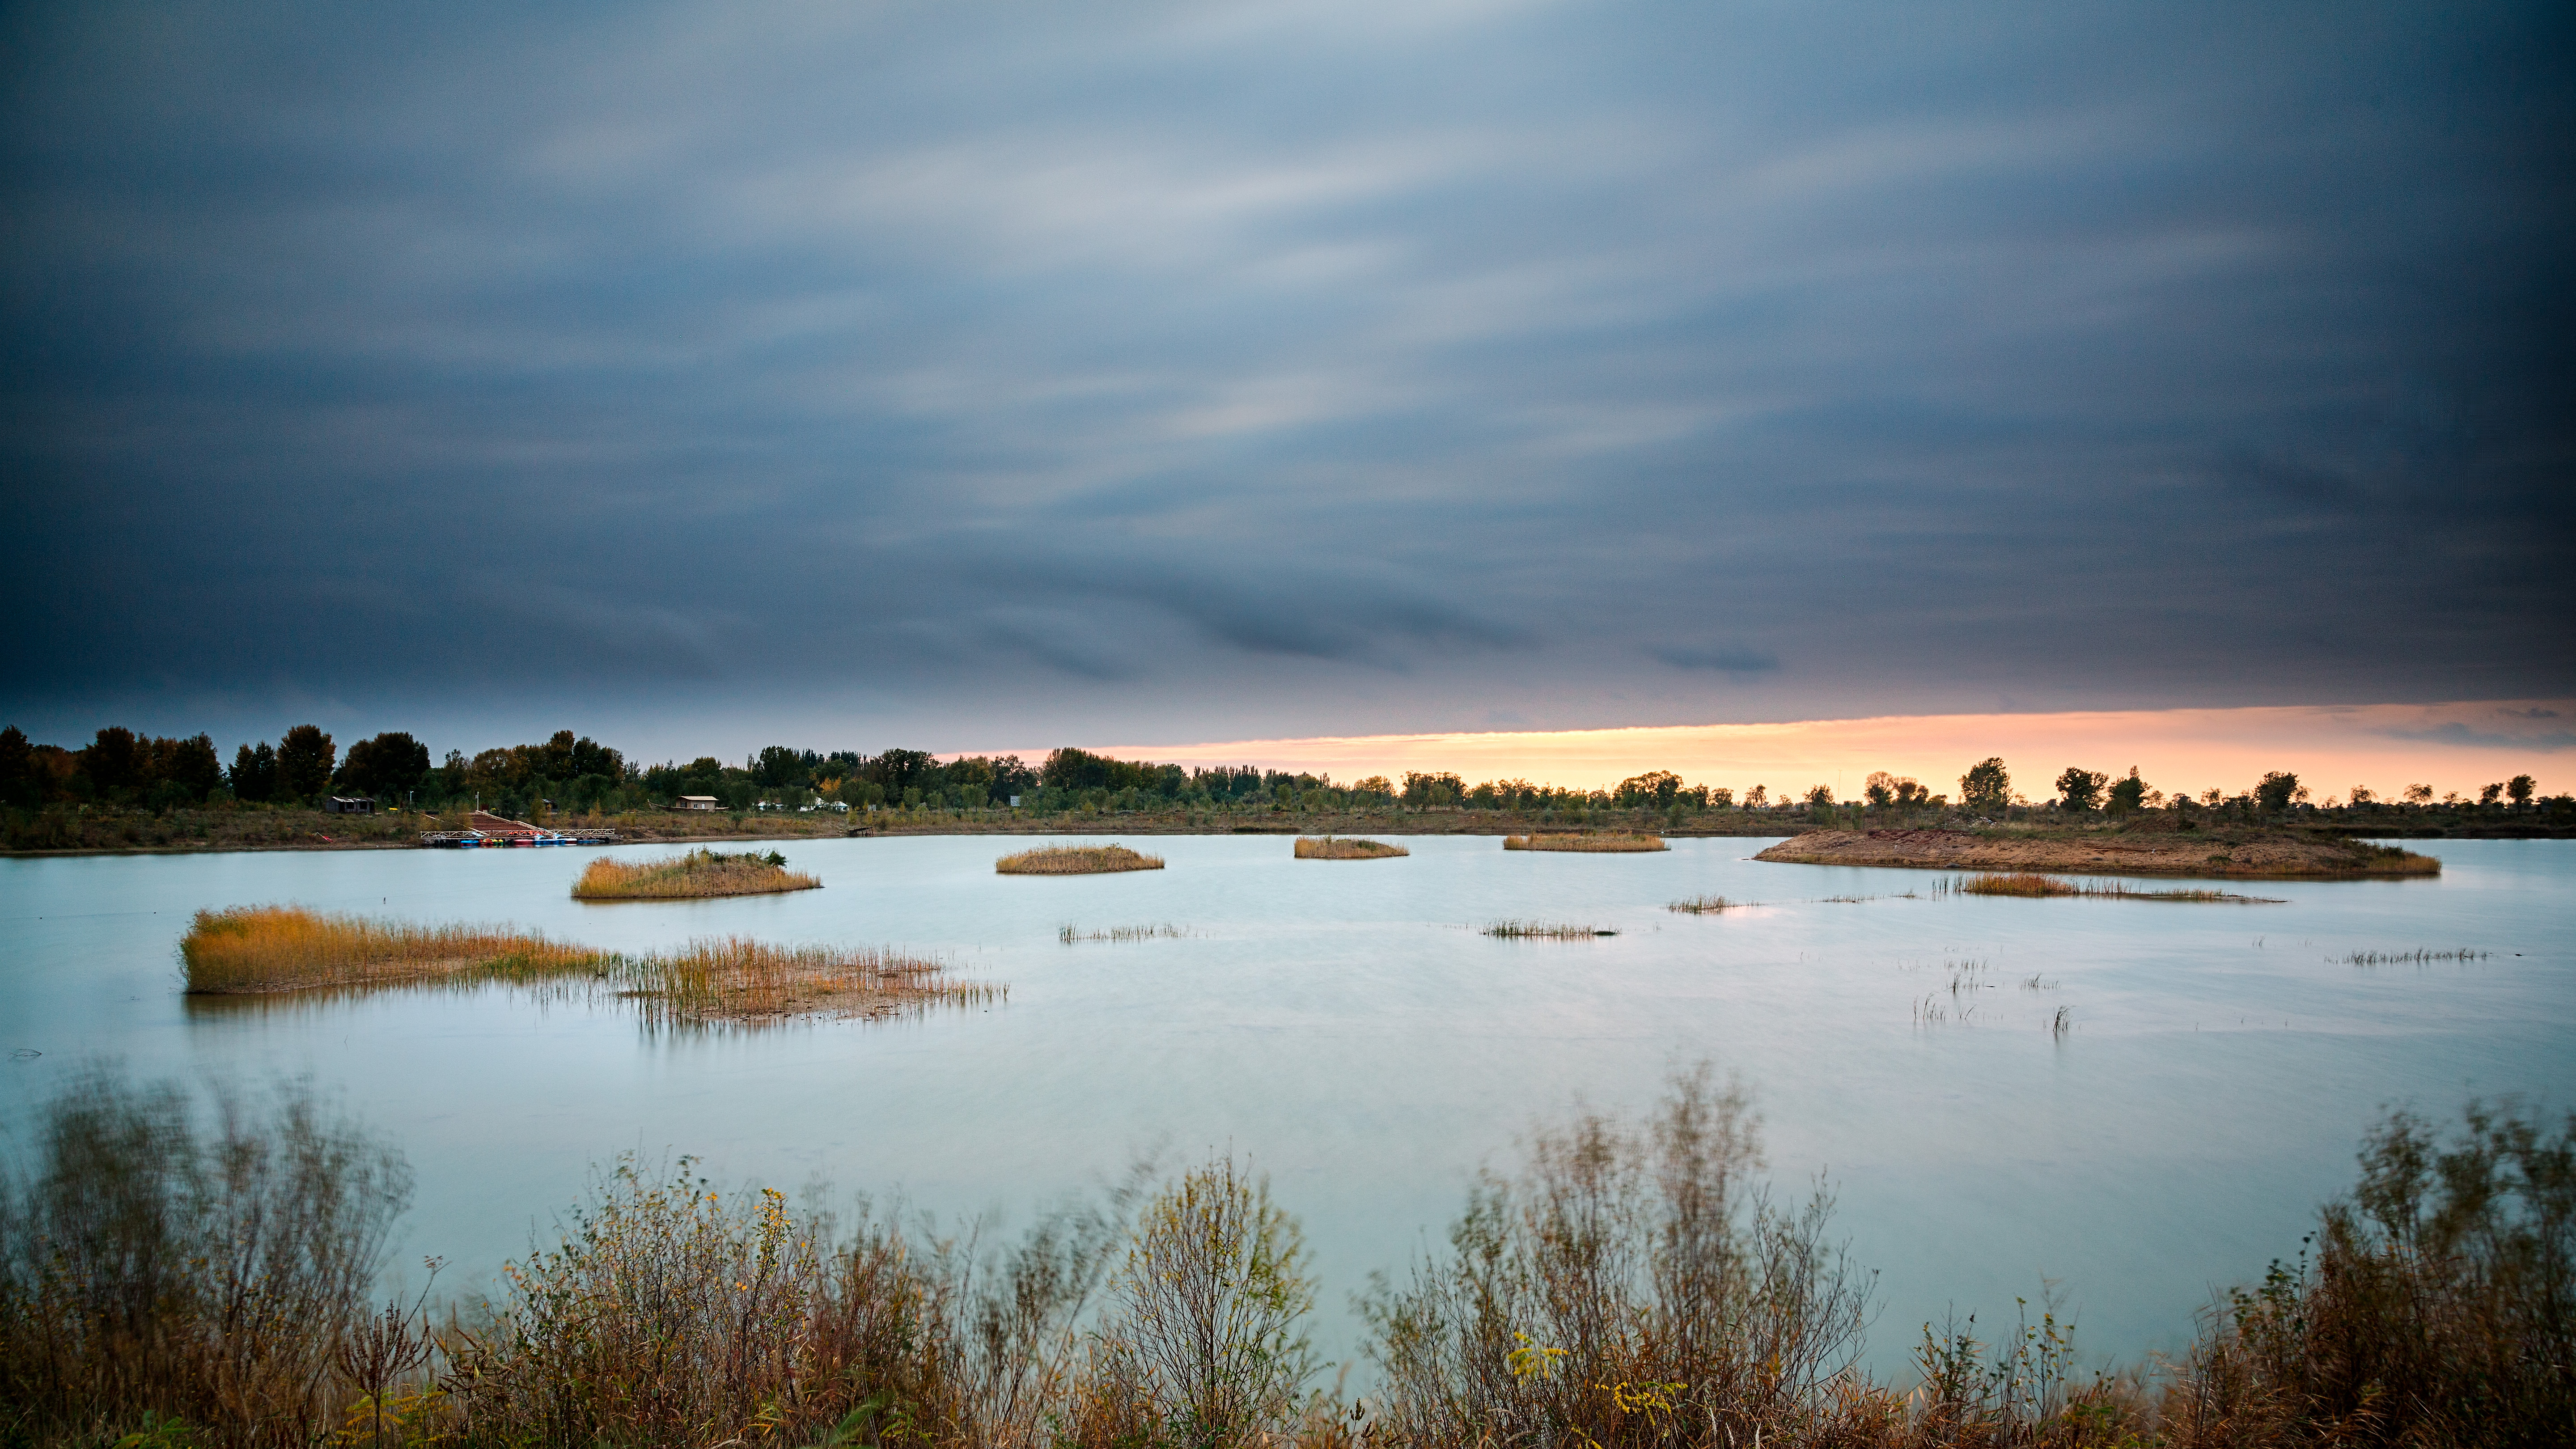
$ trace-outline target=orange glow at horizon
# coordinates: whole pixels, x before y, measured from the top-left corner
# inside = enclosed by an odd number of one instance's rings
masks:
[[[2020,794],[2045,800],[2058,773],[2071,764],[2120,775],[2135,765],[2152,788],[2196,794],[2213,787],[2235,795],[2271,769],[2295,772],[2320,804],[2364,785],[2386,800],[2414,782],[2473,798],[2483,785],[2529,772],[2546,795],[2576,790],[2576,778],[2551,768],[2554,754],[2576,745],[2576,701],[2516,700],[2422,705],[2319,706],[1886,717],[1785,723],[1664,726],[1544,732],[1444,733],[1089,747],[1117,757],[1200,766],[1241,765],[1324,774],[1343,784],[1378,773],[1399,781],[1404,771],[1454,771],[1469,781],[1518,777],[1546,784],[1595,789],[1652,769],[1672,769],[1687,782],[1743,790],[1761,783],[1777,798],[1824,783],[1843,799],[1855,798],[1872,770],[1913,777],[1935,792],[1956,796],[1958,775],[1989,755],[2005,759]]]

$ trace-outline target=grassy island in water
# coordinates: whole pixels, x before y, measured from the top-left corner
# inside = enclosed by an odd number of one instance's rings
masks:
[[[1359,860],[1382,859],[1407,856],[1410,852],[1404,847],[1372,839],[1328,836],[1298,838],[1294,841],[1293,854],[1294,859],[1341,860]]]
[[[724,853],[701,848],[675,857],[633,862],[604,858],[592,861],[572,888],[573,898],[588,901],[692,899],[817,889],[823,884],[814,875],[785,869],[786,859],[778,853]]]
[[[1623,833],[1539,833],[1505,835],[1503,847],[1507,850],[1597,853],[1656,852],[1669,850],[1669,846],[1661,837],[1649,834]]]
[[[996,873],[1031,875],[1068,875],[1164,869],[1165,863],[1161,857],[1143,854],[1120,844],[1102,845],[1071,845],[1038,847],[1004,856],[996,860]]]

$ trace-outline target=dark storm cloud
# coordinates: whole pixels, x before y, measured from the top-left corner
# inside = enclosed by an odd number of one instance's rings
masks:
[[[16,548],[5,704],[31,719],[386,700],[505,690],[578,704],[749,684],[954,734],[966,720],[1206,734],[1475,725],[1505,706],[1536,726],[1961,707],[2555,696],[2576,683],[2570,612],[2570,36],[2554,8],[1568,6],[1338,7],[19,8],[7,19],[4,457]]]

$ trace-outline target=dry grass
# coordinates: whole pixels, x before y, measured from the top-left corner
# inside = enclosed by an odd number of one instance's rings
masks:
[[[1672,912],[1696,915],[1715,914],[1731,909],[1747,908],[1758,903],[1732,901],[1721,895],[1708,895],[1704,894],[1670,902],[1666,908]]]
[[[1403,847],[1371,839],[1341,837],[1328,835],[1321,837],[1298,837],[1294,843],[1294,859],[1345,860],[1379,859],[1408,856],[1410,851]]]
[[[1504,839],[1504,849],[1515,850],[1610,853],[1617,852],[1655,852],[1669,850],[1667,843],[1660,836],[1626,833],[1570,833],[1534,833],[1526,835],[1507,835]]]
[[[1065,875],[1164,869],[1165,863],[1161,857],[1143,854],[1119,844],[1101,845],[1071,845],[1038,847],[998,858],[995,867],[998,874]]]
[[[180,947],[188,992],[200,994],[270,993],[334,987],[376,987],[455,978],[467,974],[541,975],[590,971],[604,959],[601,953],[534,934],[487,926],[436,926],[318,913],[294,906],[262,906],[198,912]]]
[[[604,858],[592,860],[572,889],[574,899],[593,901],[691,899],[783,892],[819,888],[822,882],[813,875],[785,870],[784,859],[773,852],[766,856],[746,852],[729,854],[700,849],[677,856],[634,863]]]
[[[2466,962],[2486,959],[2493,953],[2467,948],[2440,950],[2425,948],[2409,952],[2384,953],[2367,951],[2352,953],[2340,959],[2342,964],[2361,966],[2404,965],[2427,965],[2439,962]]]
[[[936,1005],[972,1005],[996,998],[1000,988],[953,981],[938,963],[877,948],[781,947],[741,938],[695,940],[675,953],[610,953],[488,927],[435,927],[316,913],[296,907],[254,907],[199,913],[181,948],[192,994],[242,994],[443,984],[465,985],[496,979],[525,984],[564,982],[583,990],[603,985],[659,1023],[764,1022],[799,1016],[880,1017]]]
[[[1074,923],[1066,923],[1059,927],[1059,941],[1069,945],[1085,941],[1118,943],[1162,939],[1182,939],[1199,933],[1168,923],[1139,926],[1128,926],[1082,932]]]
[[[1617,929],[1585,925],[1509,919],[1495,922],[1482,930],[1481,935],[1502,939],[1586,940],[1617,935]]]
[[[2211,889],[2140,889],[2117,881],[2076,883],[2057,877],[2028,873],[1988,873],[1949,880],[1935,891],[1979,896],[2046,897],[2085,897],[2153,901],[2213,903],[2285,903],[2277,898],[2265,898]]]
[[[937,961],[901,955],[885,948],[781,947],[739,937],[694,940],[677,953],[615,958],[609,974],[623,986],[619,994],[644,1004],[650,1017],[662,1024],[732,1022],[756,1024],[797,1017],[880,1018],[939,1005],[970,1006],[1001,998],[1000,987],[954,980]]]

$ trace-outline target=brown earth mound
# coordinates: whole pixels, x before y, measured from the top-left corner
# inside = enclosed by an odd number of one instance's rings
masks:
[[[2382,877],[2438,874],[2440,861],[2392,847],[2310,833],[2126,832],[2098,834],[1990,834],[1961,830],[1822,831],[1801,835],[1760,852],[1754,859],[1774,862],[1993,871],[2228,877]]]

